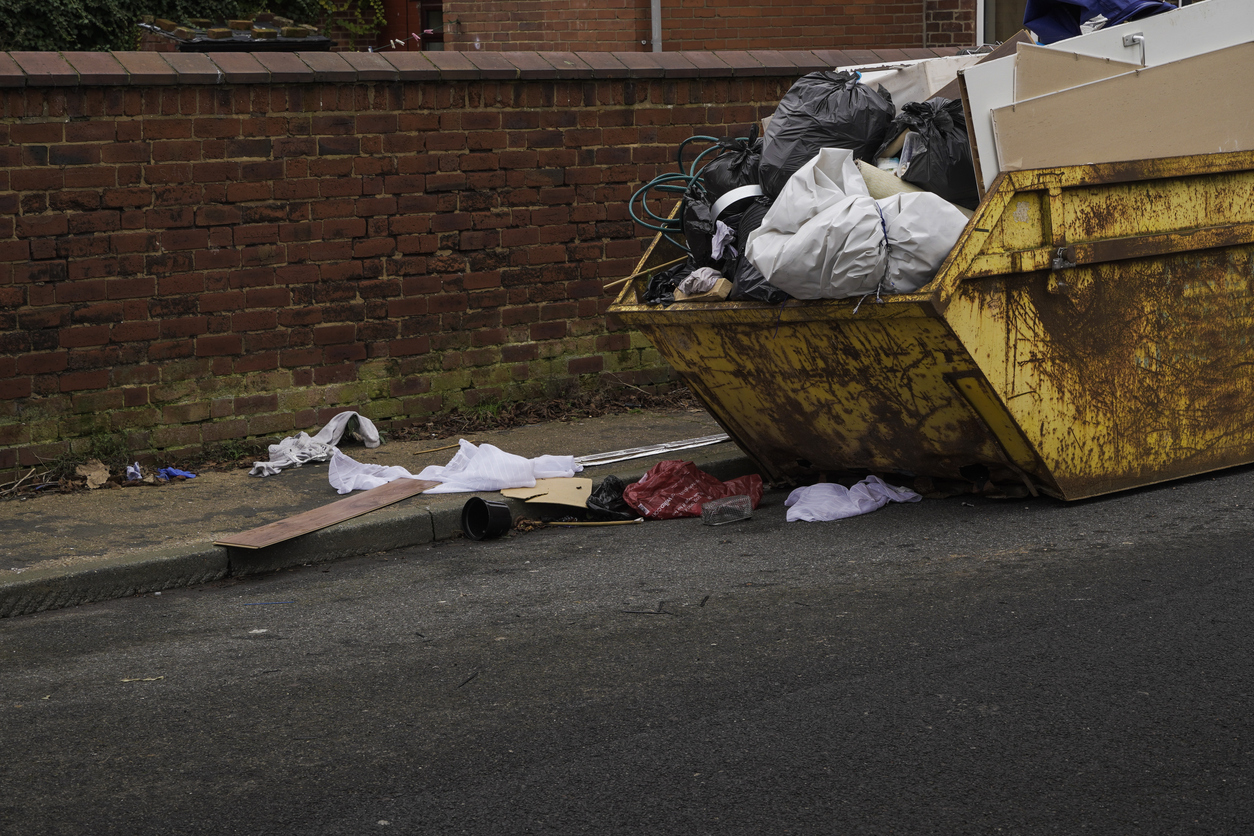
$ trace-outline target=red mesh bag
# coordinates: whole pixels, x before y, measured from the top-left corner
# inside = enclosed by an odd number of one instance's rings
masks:
[[[759,506],[763,492],[762,478],[755,474],[723,482],[697,468],[693,462],[669,460],[658,463],[638,481],[625,489],[623,499],[645,517],[651,519],[672,519],[701,516],[703,504],[711,500],[740,495],[750,495],[754,509]]]

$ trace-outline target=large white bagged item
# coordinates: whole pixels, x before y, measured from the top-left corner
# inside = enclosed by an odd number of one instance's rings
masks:
[[[959,207],[930,192],[898,193],[877,202],[887,230],[889,255],[883,290],[892,293],[906,293],[915,291],[930,282],[962,233],[968,218]]]
[[[841,299],[879,292],[910,292],[930,281],[963,230],[967,218],[947,200],[928,192],[892,196],[878,202],[870,197],[851,150],[827,148],[799,169],[787,182],[758,229],[748,236],[747,256],[772,284],[799,299]]]

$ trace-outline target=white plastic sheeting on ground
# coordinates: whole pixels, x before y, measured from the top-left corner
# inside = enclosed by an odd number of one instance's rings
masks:
[[[356,419],[357,423],[354,435],[362,440],[366,448],[377,448],[381,442],[378,430],[370,420],[352,410],[336,414],[313,438],[303,432],[268,447],[270,461],[255,462],[249,474],[255,476],[272,476],[289,467],[298,467],[309,462],[320,462],[329,460],[343,436],[350,420]]]
[[[918,502],[923,498],[912,490],[890,486],[877,476],[869,476],[850,488],[832,483],[824,483],[798,488],[791,492],[784,504],[788,509],[786,516],[787,521],[830,521],[847,518],[872,512],[891,502]]]
[[[584,468],[570,456],[545,455],[530,459],[506,452],[490,444],[476,445],[462,438],[459,450],[446,466],[429,466],[416,475],[401,467],[360,463],[337,450],[329,468],[329,481],[339,494],[346,494],[354,490],[368,490],[399,478],[409,478],[441,482],[439,486],[423,493],[441,493],[491,491],[519,487],[534,487],[537,479],[571,477]]]
[[[766,214],[760,227],[748,236],[747,256],[772,284],[799,299],[840,299],[877,293],[902,293],[914,291],[931,280],[960,235],[968,219],[956,206],[930,192],[895,195],[876,202],[871,196],[850,150],[826,148],[792,175]]]

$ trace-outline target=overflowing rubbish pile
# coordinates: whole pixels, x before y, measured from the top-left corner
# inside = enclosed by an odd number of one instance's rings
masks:
[[[956,241],[979,198],[961,101],[939,98],[907,103],[899,111],[886,87],[866,83],[859,71],[815,71],[798,80],[782,99],[760,138],[755,125],[746,138],[693,137],[681,144],[678,156],[680,172],[665,174],[638,190],[631,200],[632,216],[688,253],[686,258],[652,277],[643,299],[650,303],[713,300],[779,302],[788,299],[833,299],[914,291],[929,282]],[[667,216],[654,208],[659,197],[681,197],[679,210]],[[688,147],[702,141],[709,145],[685,165]]]
[[[1000,172],[1247,149],[1244,109],[1231,107],[1239,86],[1223,68],[1244,65],[1253,13],[1245,0],[1203,0],[1182,6],[1151,0],[1028,0],[1023,33],[987,54],[813,72],[799,79],[779,102],[760,137],[757,124],[740,138],[691,137],[678,148],[679,172],[665,174],[640,188],[630,200],[631,216],[687,253],[686,258],[654,270],[641,300],[648,304],[722,300],[776,303],[788,299],[839,299],[914,292],[932,281],[991,183]],[[1223,89],[1224,95],[1194,95],[1198,78]],[[1181,118],[1163,119],[1162,103],[1168,101]],[[673,213],[658,209],[676,198],[681,201]]]

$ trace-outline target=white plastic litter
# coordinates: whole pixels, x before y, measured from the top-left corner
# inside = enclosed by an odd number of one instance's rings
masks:
[[[918,502],[923,498],[912,490],[890,486],[877,476],[869,476],[850,488],[832,483],[824,483],[798,488],[791,492],[784,504],[787,508],[786,521],[832,521],[865,514],[877,510],[890,502]]]
[[[913,291],[930,281],[966,225],[966,216],[946,200],[929,192],[895,195],[880,201],[873,200],[850,150],[826,148],[792,176],[766,214],[760,227],[748,236],[747,256],[772,284],[799,299],[836,299],[863,296],[876,292],[897,293]]]
[[[541,456],[530,459],[506,452],[490,444],[476,445],[462,438],[459,450],[446,466],[429,466],[416,475],[401,467],[368,464],[357,462],[341,452],[335,451],[328,473],[330,483],[340,495],[356,490],[368,490],[399,478],[409,478],[441,482],[439,486],[424,492],[433,494],[438,493],[492,491],[516,487],[534,487],[537,479],[570,477],[584,469],[570,456]]]
[[[249,474],[255,476],[272,476],[289,467],[298,467],[306,463],[326,461],[331,458],[344,434],[349,421],[356,418],[358,424],[353,436],[360,439],[367,448],[377,448],[381,442],[378,430],[369,419],[353,411],[338,413],[312,438],[305,431],[268,447],[270,461],[255,463]]]
[[[713,289],[718,280],[724,277],[715,268],[703,267],[695,270],[691,273],[677,285],[676,291],[688,295],[694,295],[707,292]]]
[[[723,258],[724,250],[731,246],[734,255],[735,251],[734,245],[737,235],[737,231],[722,221],[716,221],[716,225],[715,232],[712,239],[712,257],[717,260]]]

